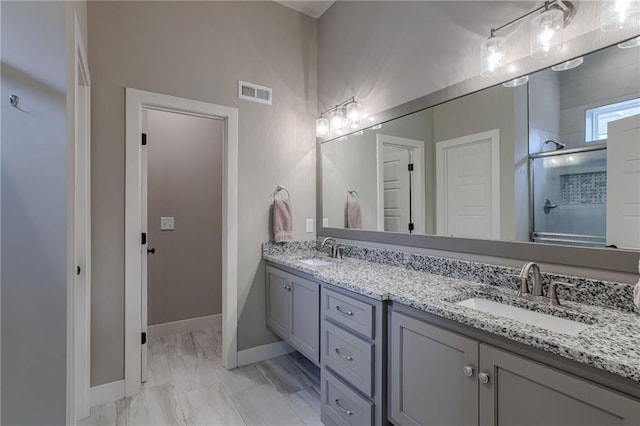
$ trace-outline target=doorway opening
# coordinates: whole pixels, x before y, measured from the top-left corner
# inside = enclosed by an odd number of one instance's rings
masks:
[[[222,315],[222,362],[225,368],[235,368],[237,364],[237,164],[238,111],[234,108],[127,88],[126,96],[126,150],[125,255],[125,396],[134,395],[146,379],[147,325],[168,322],[173,326],[187,318],[201,319],[213,315],[220,308]],[[216,282],[219,290],[216,302]],[[146,286],[149,278],[152,286]]]

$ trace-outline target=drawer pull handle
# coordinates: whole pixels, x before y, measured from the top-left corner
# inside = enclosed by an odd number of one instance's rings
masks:
[[[335,402],[336,406],[345,413],[350,416],[351,416],[355,413],[352,411],[347,409],[341,404],[339,399],[336,399]]]
[[[291,289],[291,287],[285,284],[284,283],[283,287],[285,290],[290,291]]]
[[[353,316],[353,312],[351,311],[346,311],[339,305],[337,305],[335,309],[339,312],[345,315],[349,316]]]
[[[335,352],[341,357],[347,360],[348,361],[353,361],[354,359],[354,357],[349,355],[344,354],[339,348],[335,348]]]
[[[464,366],[463,369],[463,374],[467,377],[472,377],[474,372],[473,368],[470,366]]]
[[[487,384],[489,381],[489,376],[488,374],[483,372],[484,373],[479,373],[478,376],[479,381],[483,384]]]

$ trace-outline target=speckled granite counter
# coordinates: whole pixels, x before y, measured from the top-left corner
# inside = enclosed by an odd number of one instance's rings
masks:
[[[274,264],[285,266],[311,275],[320,281],[379,300],[388,300],[402,304],[534,347],[640,382],[640,317],[632,308],[618,309],[563,300],[563,306],[553,308],[547,304],[526,301],[516,298],[517,285],[513,279],[496,278],[494,286],[486,282],[491,280],[485,276],[481,283],[470,280],[433,274],[424,271],[348,257],[339,261],[328,259],[324,253],[315,250],[315,242],[291,242],[286,246],[264,245],[263,258]],[[534,326],[460,306],[454,303],[477,296],[518,306],[564,318],[591,324],[589,328],[575,336],[556,333]],[[325,266],[311,266],[300,262],[301,259],[320,257],[333,263]],[[581,280],[570,277],[559,277],[574,282]],[[582,285],[586,287],[594,284],[586,281]],[[625,291],[624,284],[612,283],[620,286]]]

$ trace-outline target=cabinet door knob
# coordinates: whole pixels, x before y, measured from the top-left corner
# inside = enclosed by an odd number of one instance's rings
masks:
[[[284,283],[283,287],[285,290],[290,291],[291,289],[291,287],[285,284]]]
[[[478,380],[483,384],[487,384],[489,381],[489,375],[486,373],[479,373],[478,376]]]
[[[464,366],[463,369],[463,374],[467,377],[472,377],[474,373],[473,367],[469,366]]]
[[[335,402],[336,406],[342,411],[348,415],[350,416],[354,414],[355,413],[351,410],[349,410],[342,405],[339,399],[336,399]]]

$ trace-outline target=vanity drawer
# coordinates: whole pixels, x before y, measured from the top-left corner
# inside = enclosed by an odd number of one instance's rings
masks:
[[[334,325],[328,321],[324,319],[323,330],[323,355],[325,365],[329,367],[341,376],[352,385],[370,397],[374,397],[374,382],[373,378],[374,374],[373,370],[374,362],[374,344],[366,341]]]
[[[323,411],[336,425],[343,425],[343,424],[360,426],[365,425],[371,425],[373,420],[373,403],[359,395],[344,384],[326,368],[323,372],[323,392],[322,399]]]
[[[323,288],[323,310],[325,315],[343,325],[370,338],[375,338],[374,315],[374,306],[354,299],[339,293]]]

